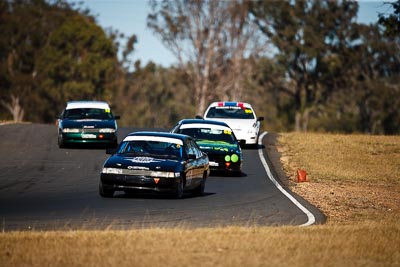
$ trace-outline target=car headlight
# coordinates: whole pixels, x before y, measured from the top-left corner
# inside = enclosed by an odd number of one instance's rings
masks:
[[[103,129],[99,129],[99,133],[115,133],[115,129],[111,128],[101,128]]]
[[[109,174],[122,174],[122,169],[114,168],[103,168],[102,173]]]
[[[239,158],[240,157],[236,154],[233,154],[231,157],[231,161],[235,163],[238,162]]]
[[[233,155],[226,155],[224,159],[225,159],[226,162],[231,162],[235,163],[239,161],[240,157],[236,154],[231,154]]]
[[[256,129],[252,128],[254,129],[248,129],[248,134],[255,134],[256,133]]]
[[[61,130],[63,131],[61,132],[66,133],[79,133],[79,129],[75,128],[65,128]]]

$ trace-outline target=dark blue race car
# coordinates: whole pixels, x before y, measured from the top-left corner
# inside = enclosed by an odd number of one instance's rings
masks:
[[[112,156],[105,161],[102,169],[99,186],[99,194],[103,197],[112,197],[115,191],[133,192],[136,190],[144,190],[173,193],[176,198],[182,198],[184,191],[190,192],[196,195],[203,195],[206,181],[209,175],[209,163],[208,156],[202,152],[196,143],[190,136],[161,132],[136,132],[128,135],[122,142]]]

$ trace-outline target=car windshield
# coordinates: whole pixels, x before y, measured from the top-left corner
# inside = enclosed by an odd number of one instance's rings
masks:
[[[165,158],[182,159],[182,146],[179,144],[167,142],[138,140],[133,141],[126,141],[121,144],[117,153],[120,154],[125,154],[135,156],[139,156],[158,157]]]
[[[207,118],[217,118],[238,119],[254,119],[254,114],[252,110],[253,109],[248,108],[234,107],[211,107],[206,115]]]
[[[113,119],[113,115],[109,109],[88,108],[78,108],[74,109],[69,109],[65,110],[63,118],[73,120],[82,120],[86,119],[95,120],[109,120]]]
[[[228,129],[223,130],[223,129],[201,128],[186,128],[180,130],[180,133],[191,136],[192,137],[196,140],[206,140],[218,142],[223,142],[231,144],[235,144],[236,143],[236,139],[232,133],[232,131]]]

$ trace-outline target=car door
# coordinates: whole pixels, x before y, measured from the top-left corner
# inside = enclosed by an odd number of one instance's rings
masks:
[[[200,150],[195,142],[191,139],[187,139],[186,142],[185,149],[186,147],[186,155],[187,153],[189,159],[187,160],[186,167],[186,187],[191,188],[193,188],[199,185],[203,177],[204,169],[204,156],[202,152]]]

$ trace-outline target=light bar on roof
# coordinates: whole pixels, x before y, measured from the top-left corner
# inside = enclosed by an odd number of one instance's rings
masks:
[[[245,103],[241,102],[218,102],[218,107],[238,107],[242,109],[243,109],[247,108],[245,107]]]

